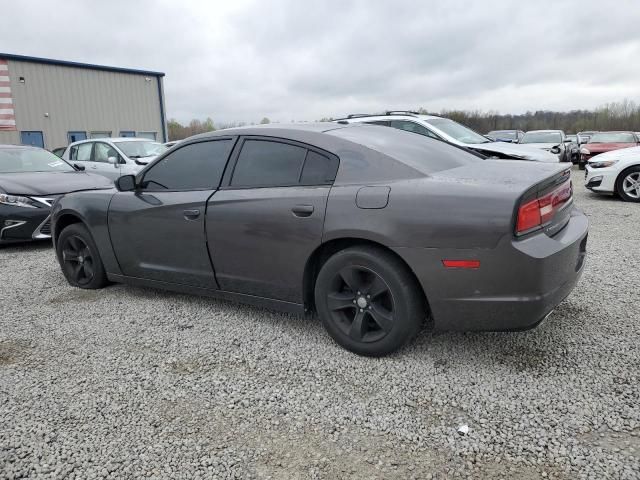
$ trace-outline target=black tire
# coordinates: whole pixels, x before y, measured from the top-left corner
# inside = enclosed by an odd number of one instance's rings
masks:
[[[629,187],[629,180],[630,176],[635,182],[640,182],[640,166],[635,166],[625,170],[621,172],[616,180],[615,188],[616,192],[621,199],[628,202],[640,202],[640,193],[635,193],[639,190],[634,191],[632,194],[625,192],[625,187]],[[634,196],[631,195],[638,195]]]
[[[315,286],[315,303],[317,312],[325,328],[335,341],[348,350],[360,355],[377,357],[389,354],[400,348],[416,336],[426,315],[426,306],[419,285],[404,263],[384,249],[367,246],[358,246],[339,251],[326,261],[318,273]]]
[[[106,273],[97,248],[93,239],[87,228],[81,222],[70,225],[63,229],[58,238],[56,245],[56,253],[63,273],[69,284],[76,287],[86,289],[100,289],[108,284]]]
[[[586,169],[586,165],[585,163],[580,161],[578,164],[579,170],[584,170]]]

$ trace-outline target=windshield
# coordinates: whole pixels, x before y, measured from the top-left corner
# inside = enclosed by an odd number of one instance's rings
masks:
[[[157,142],[149,141],[125,141],[121,142],[113,142],[128,158],[140,158],[152,156],[156,156],[167,150],[167,147]]]
[[[516,132],[512,131],[492,131],[487,134],[487,135],[493,138],[511,140],[516,140],[517,138]]]
[[[577,135],[567,135],[567,139],[568,139],[573,142],[574,142],[574,143],[578,141]]]
[[[618,132],[605,132],[603,133],[596,133],[590,138],[589,143],[636,143],[637,141],[635,137],[632,133]]]
[[[489,143],[490,141],[485,137],[477,133],[469,128],[449,119],[441,118],[433,119],[425,120],[426,123],[435,127],[456,140],[462,143],[469,144],[474,144]]]
[[[560,143],[562,140],[561,134],[558,132],[527,132],[523,137],[520,142],[524,144],[529,143]]]
[[[73,167],[52,153],[45,150],[26,148],[0,148],[0,173],[46,172],[52,172],[63,171],[61,172],[75,171]]]

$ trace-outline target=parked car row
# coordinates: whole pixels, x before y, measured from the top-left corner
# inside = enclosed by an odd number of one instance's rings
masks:
[[[640,133],[628,131],[617,131],[603,132],[589,131],[579,132],[574,135],[567,135],[561,130],[537,130],[524,133],[518,130],[498,130],[487,133],[487,136],[498,141],[531,145],[557,155],[560,161],[578,164],[580,169],[584,169],[590,159],[595,155],[614,150],[640,145]]]
[[[494,141],[457,122],[450,119],[433,115],[428,115],[407,111],[389,111],[382,115],[370,114],[351,114],[344,118],[335,121],[342,124],[361,123],[380,125],[407,131],[445,142],[465,149],[481,155],[485,157],[546,162],[557,162],[558,158],[553,155],[535,148]]]

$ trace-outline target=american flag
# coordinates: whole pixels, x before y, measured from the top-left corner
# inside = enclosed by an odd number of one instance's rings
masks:
[[[16,131],[16,125],[12,99],[7,59],[0,59],[0,131],[13,130],[11,131]]]

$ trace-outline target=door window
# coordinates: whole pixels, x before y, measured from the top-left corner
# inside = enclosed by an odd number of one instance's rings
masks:
[[[255,140],[245,140],[234,170],[231,185],[241,187],[270,187],[298,185],[307,150],[298,146],[272,141]]]
[[[94,157],[94,162],[108,163],[108,157],[115,157],[119,161],[119,155],[117,151],[110,145],[106,143],[100,142],[95,142]]]
[[[91,161],[91,152],[93,143],[91,142],[79,144],[71,147],[70,152],[70,160],[77,161]]]
[[[331,184],[335,179],[339,163],[337,158],[333,157],[329,158],[314,151],[308,150],[300,180],[300,184],[305,185],[322,185]]]
[[[426,136],[437,139],[440,139],[428,129],[420,124],[411,121],[403,120],[391,120],[391,126],[398,129],[420,134]]]
[[[174,150],[153,166],[149,170],[144,176],[142,183],[143,188],[150,190],[199,190],[214,189],[218,187],[229,155],[233,146],[233,141],[226,139],[189,144]]]

